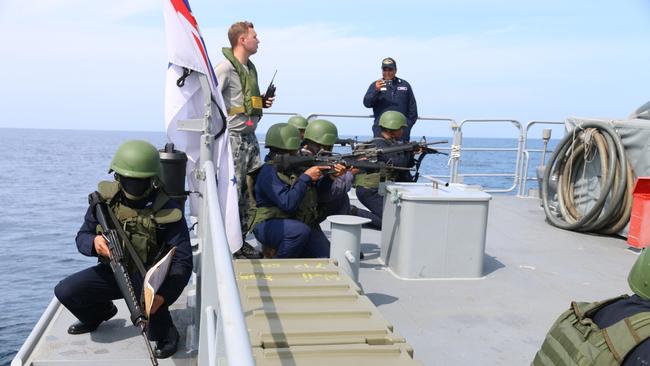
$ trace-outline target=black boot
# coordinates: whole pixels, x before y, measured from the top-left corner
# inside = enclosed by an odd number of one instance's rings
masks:
[[[238,259],[260,259],[263,257],[261,253],[256,251],[254,247],[253,247],[245,241],[244,241],[242,246],[238,251],[233,254],[233,258]]]
[[[156,346],[154,350],[154,354],[156,358],[160,359],[167,358],[175,354],[178,348],[179,334],[175,326],[172,324],[168,331],[166,338],[156,342]]]
[[[112,306],[103,316],[100,321],[91,323],[84,323],[80,321],[76,322],[69,327],[67,331],[70,334],[75,335],[82,334],[94,331],[102,322],[110,319],[115,316],[118,310],[113,303]]]

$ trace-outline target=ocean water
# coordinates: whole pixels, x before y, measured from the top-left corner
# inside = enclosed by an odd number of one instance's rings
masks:
[[[130,139],[145,139],[160,147],[167,141],[163,132],[138,132],[0,129],[0,344],[0,365],[8,365],[53,297],[53,288],[63,277],[96,263],[96,259],[79,255],[74,242],[76,233],[82,223],[87,206],[87,195],[95,189],[98,181],[112,178],[107,172],[113,154],[121,142]],[[461,173],[513,173],[515,168],[515,152],[467,152],[462,155]],[[422,174],[448,175],[447,156],[435,155],[426,157],[421,169]],[[464,146],[481,147],[516,147],[516,139],[484,139],[470,138],[464,140]],[[512,184],[512,178],[467,178],[466,183],[505,188]],[[530,172],[538,163],[540,155],[532,155]],[[541,148],[541,141],[536,141],[528,145],[532,148]]]

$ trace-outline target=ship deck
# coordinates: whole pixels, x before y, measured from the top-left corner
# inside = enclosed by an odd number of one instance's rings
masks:
[[[558,229],[547,223],[538,199],[522,198],[511,196],[496,196],[490,201],[484,261],[484,278],[472,280],[399,280],[388,271],[379,260],[380,231],[364,229],[362,235],[362,250],[367,254],[359,275],[363,290],[384,315],[414,348],[414,358],[428,365],[460,365],[480,363],[487,365],[521,365],[530,364],[546,333],[556,318],[569,307],[571,301],[596,301],[630,292],[627,283],[627,274],[638,254],[629,249],[624,238],[576,233]]]
[[[538,200],[497,195],[490,201],[484,261],[484,277],[477,279],[400,280],[379,261],[381,232],[370,229],[362,229],[362,250],[365,254],[359,276],[361,288],[383,315],[414,349],[414,358],[426,365],[461,365],[478,362],[489,365],[516,365],[529,364],[553,321],[573,300],[594,301],[630,292],[626,280],[627,273],[637,255],[622,238],[575,233],[558,229],[547,224]],[[103,324],[94,333],[77,336],[68,335],[65,330],[74,320],[71,314],[60,306],[56,308],[26,361],[25,365],[147,365],[148,361],[142,338],[130,323],[124,302],[118,300],[119,312],[115,318]],[[196,365],[196,352],[186,348],[185,327],[192,317],[182,296],[171,311],[182,333],[180,350],[172,359],[160,360],[161,365]],[[324,224],[325,233],[329,234],[329,224]]]

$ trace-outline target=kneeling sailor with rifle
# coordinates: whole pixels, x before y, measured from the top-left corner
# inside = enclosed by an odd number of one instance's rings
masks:
[[[409,171],[392,169],[385,169],[384,171],[378,172],[359,173],[355,177],[355,184],[357,199],[372,212],[372,215],[358,215],[356,207],[352,207],[351,214],[371,218],[371,224],[380,229],[383,212],[383,199],[378,190],[380,181],[408,182],[412,182],[413,178]],[[379,125],[381,129],[380,137],[375,138],[370,142],[376,149],[382,149],[402,144],[401,139],[404,129],[407,125],[406,118],[402,113],[395,111],[388,111],[383,113],[379,119]],[[413,149],[405,150],[383,154],[381,154],[376,158],[380,161],[389,162],[395,167],[410,168],[415,166],[416,162]]]
[[[321,258],[329,256],[329,242],[319,226],[317,197],[320,192],[330,192],[332,180],[322,174],[322,169],[329,169],[329,166],[312,166],[305,170],[301,168],[283,168],[274,164],[274,158],[286,155],[297,155],[300,147],[300,141],[298,129],[286,123],[279,123],[270,127],[266,134],[265,145],[270,151],[261,167],[248,173],[247,183],[254,188],[249,197],[252,206],[250,228],[259,242],[263,245],[265,257],[286,258]]]
[[[356,169],[351,169],[340,163],[334,163],[332,169],[332,174],[329,175],[333,180],[330,192],[319,192],[318,200],[319,216],[319,222],[324,221],[329,215],[349,214],[350,202],[347,192],[352,188],[352,183],[354,178],[353,173]],[[319,119],[312,122],[306,126],[301,154],[308,156],[326,156],[331,154],[333,150],[333,146],[338,139],[338,133],[337,128],[331,121]]]
[[[118,312],[112,300],[124,298],[131,315],[131,321],[141,329],[153,364],[157,364],[156,358],[168,358],[177,351],[179,335],[170,315],[168,308],[181,294],[191,275],[193,263],[188,228],[179,204],[169,198],[162,188],[159,180],[161,167],[158,150],[148,142],[135,140],[123,143],[118,149],[111,163],[109,173],[115,171],[115,181],[104,181],[99,183],[97,191],[90,195],[90,206],[85,215],[84,222],[75,238],[79,252],[85,255],[98,257],[100,263],[63,279],[55,288],[55,296],[79,320],[68,328],[69,334],[80,334],[94,331],[102,322],[110,319]],[[153,297],[147,316],[142,303],[142,290],[145,271],[172,250],[176,250],[172,254],[168,274]],[[151,349],[147,337],[157,342],[155,350]]]

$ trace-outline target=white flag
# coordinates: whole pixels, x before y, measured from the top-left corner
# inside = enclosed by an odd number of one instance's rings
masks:
[[[210,60],[196,21],[191,12],[187,0],[164,0],[164,16],[169,65],[167,70],[165,96],[165,122],[168,139],[173,142],[176,148],[185,152],[188,157],[187,175],[189,191],[196,191],[199,186],[193,173],[194,169],[200,166],[199,158],[200,132],[177,131],[177,124],[179,120],[203,118],[205,112],[204,93],[209,92],[213,101],[212,120],[212,131],[216,133],[224,128],[225,122],[216,106],[225,112],[225,107]],[[227,129],[224,129],[222,134],[215,140],[213,160],[217,174],[218,196],[229,246],[233,253],[243,246],[239,215],[237,186]],[[199,73],[207,76],[211,90],[200,90]],[[190,213],[195,215],[198,209],[198,198],[194,195],[190,195]]]

